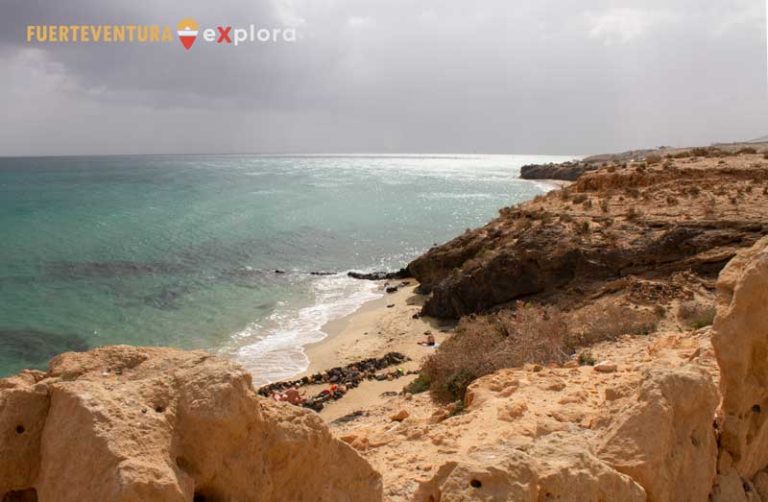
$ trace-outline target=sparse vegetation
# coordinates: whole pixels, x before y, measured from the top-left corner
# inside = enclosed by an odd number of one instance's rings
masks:
[[[649,154],[645,159],[648,166],[660,163],[662,161],[662,157],[660,155],[656,154]]]
[[[716,309],[714,305],[701,303],[694,301],[689,301],[680,304],[678,308],[678,319],[687,327],[693,329],[699,329],[711,325],[716,314]]]
[[[716,206],[716,199],[710,197],[705,200],[703,210],[705,217],[709,218],[713,218],[717,215]]]
[[[422,393],[428,391],[430,387],[430,382],[426,376],[422,372],[415,380],[405,387],[404,391],[414,394]]]
[[[578,361],[579,365],[584,366],[593,366],[597,363],[596,359],[592,353],[592,352],[588,350],[583,350],[585,351],[580,352],[578,357]]]
[[[563,362],[574,349],[566,343],[567,324],[563,315],[555,309],[518,304],[517,310],[482,316],[470,316],[462,319],[454,335],[443,343],[436,353],[427,359],[422,369],[422,376],[431,383],[429,388],[437,399],[447,402],[463,399],[467,386],[475,379],[501,368],[518,366],[528,362],[538,363]]]
[[[502,368],[517,367],[527,363],[543,364],[564,362],[576,353],[576,349],[626,334],[643,335],[654,330],[658,318],[651,310],[637,310],[616,305],[587,309],[575,314],[566,314],[552,307],[518,303],[515,309],[482,316],[468,316],[461,320],[454,336],[445,341],[434,355],[429,357],[422,368],[421,380],[422,385],[429,381],[429,387],[436,399],[447,403],[463,399],[467,386],[476,379]]]

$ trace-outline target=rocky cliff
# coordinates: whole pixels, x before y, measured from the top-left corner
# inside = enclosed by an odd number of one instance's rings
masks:
[[[389,500],[444,501],[449,500],[580,501],[768,501],[765,405],[768,392],[766,349],[768,345],[768,237],[736,255],[717,281],[720,301],[714,327],[683,331],[669,329],[643,336],[625,336],[593,346],[590,351],[601,364],[592,367],[574,361],[544,367],[532,364],[501,370],[479,379],[470,386],[459,413],[456,405],[438,406],[425,394],[392,398],[365,418],[335,427],[340,437],[360,450],[384,476],[385,497]],[[386,416],[397,418],[397,423],[381,419]]]
[[[768,165],[760,155],[745,154],[740,156],[670,159],[653,164],[644,163],[621,169],[611,166],[582,176],[571,186],[512,208],[503,209],[498,218],[443,245],[435,247],[408,265],[408,269],[431,295],[424,307],[424,314],[442,318],[457,318],[521,299],[548,301],[570,295],[575,298],[589,296],[613,281],[631,276],[665,282],[677,272],[691,271],[703,280],[711,280],[739,250],[750,246],[768,230]]]
[[[48,372],[28,371],[0,382],[0,499],[4,501],[225,501],[229,500],[268,501],[301,500],[349,501],[376,500],[381,499],[381,476],[349,446],[333,438],[320,418],[312,412],[258,398],[251,385],[250,375],[238,366],[203,352],[186,352],[168,349],[119,346],[98,349],[85,353],[65,353],[51,361]]]

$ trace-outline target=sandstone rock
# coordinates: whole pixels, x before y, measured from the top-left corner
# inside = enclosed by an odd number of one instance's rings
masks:
[[[382,493],[380,476],[349,446],[332,438],[319,416],[299,408],[258,398],[252,387],[249,374],[236,365],[202,352],[118,346],[62,355],[52,360],[45,378],[0,379],[0,498],[26,495],[42,501],[190,501],[194,499],[271,501],[286,500],[380,500]]]
[[[390,420],[400,422],[408,418],[409,414],[407,410],[402,409],[396,413],[390,416]]]
[[[644,374],[639,391],[626,408],[617,413],[597,449],[597,455],[617,470],[629,476],[643,486],[650,500],[675,502],[707,500],[716,472],[717,447],[712,423],[718,400],[717,390],[709,375],[698,367],[687,365],[680,368],[653,367]]]
[[[754,485],[758,493],[763,500],[768,500],[768,475],[765,471],[761,471],[753,478]]]
[[[512,448],[501,448],[485,450],[460,461],[445,462],[431,479],[421,484],[413,499],[420,502],[435,501],[503,500],[524,501],[555,500],[581,502],[612,500],[627,502],[647,500],[643,489],[628,477],[618,472],[588,452],[582,445],[561,433],[554,433],[524,451]]]
[[[596,364],[593,368],[595,371],[603,373],[612,373],[617,371],[617,365],[608,361],[603,361]]]
[[[717,284],[718,296],[718,309],[712,333],[712,341],[721,371],[720,389],[722,394],[722,417],[721,448],[732,457],[733,468],[744,478],[749,478],[768,465],[768,389],[768,238],[763,238],[752,248],[733,259],[723,271]]]

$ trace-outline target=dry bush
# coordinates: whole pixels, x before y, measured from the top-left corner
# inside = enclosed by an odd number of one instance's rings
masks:
[[[505,311],[491,315],[466,317],[461,320],[455,334],[444,342],[435,353],[426,360],[422,368],[422,378],[428,382],[435,398],[442,401],[452,401],[463,399],[467,386],[476,379],[502,368],[519,366],[526,363],[564,362],[573,351],[573,347],[567,346],[568,326],[563,315],[556,309],[519,304],[515,311]]]
[[[518,303],[514,312],[509,310],[487,315],[466,317],[461,320],[455,334],[444,342],[435,353],[426,360],[422,368],[420,381],[427,384],[436,399],[446,402],[463,399],[467,387],[473,380],[503,368],[518,367],[528,363],[547,364],[552,362],[561,364],[576,353],[577,348],[612,339],[625,334],[641,335],[651,333],[655,328],[658,317],[654,312],[615,305],[589,308],[575,314],[566,314],[552,307]]]
[[[671,195],[669,195],[668,197],[667,195],[666,201],[668,205],[673,206],[678,204],[678,199],[675,197]]]
[[[587,195],[583,194],[578,194],[574,196],[573,200],[573,204],[580,204],[584,203],[587,199]]]
[[[705,200],[703,210],[705,217],[710,218],[714,218],[717,214],[716,208],[717,204],[716,199],[710,197]]]
[[[717,310],[713,304],[700,303],[695,301],[688,301],[680,304],[678,308],[678,319],[686,326],[693,329],[699,329],[712,324]]]
[[[757,154],[757,150],[753,147],[743,147],[736,152],[737,155],[744,154]]]
[[[600,207],[602,212],[607,213],[609,210],[609,204],[607,199],[602,199],[600,203]]]
[[[660,163],[662,161],[662,157],[660,155],[656,154],[651,154],[647,156],[646,156],[645,160],[647,164],[648,165],[652,165]]]
[[[639,309],[613,304],[603,306],[591,306],[573,315],[570,320],[571,332],[571,343],[576,346],[585,346],[607,340],[613,340],[622,335],[646,335],[655,331],[659,318],[659,313],[644,309]]]
[[[580,223],[576,225],[576,229],[575,230],[577,234],[581,234],[582,235],[591,233],[590,232],[591,228],[588,221],[585,220]]]

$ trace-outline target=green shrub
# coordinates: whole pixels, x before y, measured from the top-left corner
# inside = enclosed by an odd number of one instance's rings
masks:
[[[405,391],[413,394],[417,394],[425,392],[429,390],[430,386],[430,381],[424,374],[419,374],[415,380],[405,387]]]
[[[579,353],[578,360],[579,365],[584,366],[594,366],[597,362],[591,351],[583,351]]]

